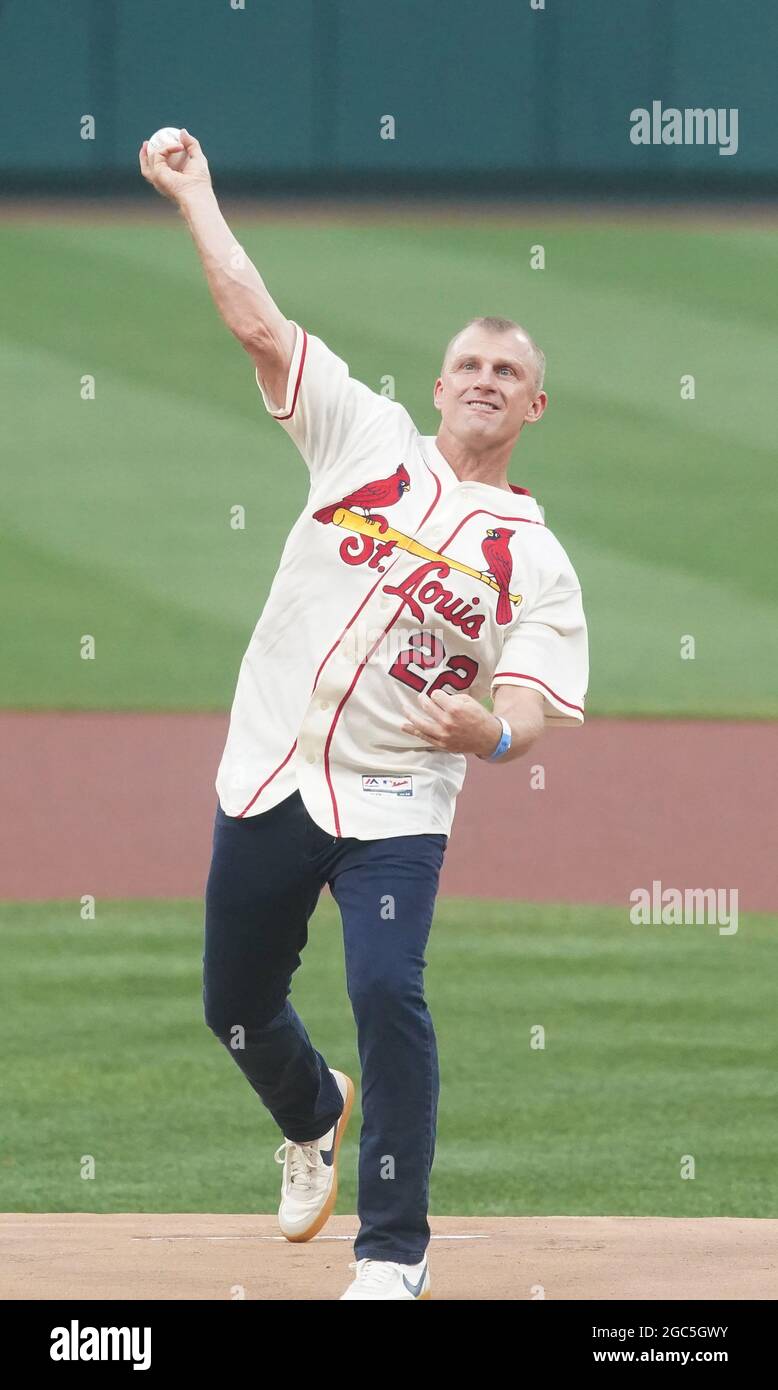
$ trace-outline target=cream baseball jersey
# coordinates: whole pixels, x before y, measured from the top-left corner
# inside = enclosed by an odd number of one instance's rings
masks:
[[[474,481],[460,482],[430,437],[420,436],[405,408],[350,377],[348,366],[320,340],[296,325],[296,342],[283,406],[270,401],[256,376],[266,407],[294,441],[311,475],[307,504],[288,537],[272,587],[242,662],[216,787],[224,813],[235,818],[261,814],[298,789],[312,819],[332,835],[366,839],[428,832],[449,833],[466,766],[465,756],[430,748],[401,728],[418,710],[418,691],[465,692],[480,701],[502,683],[526,686],[542,692],[547,724],[581,724],[588,676],[587,633],[579,582],[565,551],[549,530],[534,499],[523,489],[506,490]]]

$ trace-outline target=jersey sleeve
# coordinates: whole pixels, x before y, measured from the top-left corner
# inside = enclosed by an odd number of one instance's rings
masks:
[[[296,445],[306,464],[313,480],[323,475],[350,452],[394,403],[352,378],[346,363],[327,347],[324,342],[295,324],[296,338],[283,405],[276,407],[268,397],[257,370],[254,375],[268,413],[279,422]]]
[[[507,636],[491,683],[492,697],[500,685],[519,685],[539,690],[544,697],[544,713],[547,724],[554,726],[573,726],[584,722],[584,704],[589,675],[588,636],[581,591],[570,568],[542,592],[538,600]]]

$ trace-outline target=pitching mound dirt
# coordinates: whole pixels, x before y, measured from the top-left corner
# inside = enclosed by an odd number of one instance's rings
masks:
[[[199,1214],[11,1214],[0,1217],[3,1257],[0,1275],[0,1299],[337,1300],[352,1276],[348,1268],[357,1224],[355,1216],[332,1217],[324,1233],[305,1245],[292,1245],[279,1235],[274,1216]],[[433,1300],[707,1299],[770,1300],[778,1297],[778,1219],[709,1218],[553,1217],[507,1218],[431,1217],[432,1242],[429,1250]]]

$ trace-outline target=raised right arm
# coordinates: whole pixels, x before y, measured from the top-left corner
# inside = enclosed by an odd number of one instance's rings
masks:
[[[203,267],[212,297],[223,320],[253,360],[268,397],[279,404],[283,402],[296,337],[295,327],[282,313],[269,293],[259,273],[235,238],[221,213],[211,182],[207,161],[197,140],[182,128],[181,144],[187,155],[187,163],[181,173],[170,169],[163,152],[149,155],[145,141],[140,151],[140,165],[143,176],[161,193],[177,203],[187,223]]]

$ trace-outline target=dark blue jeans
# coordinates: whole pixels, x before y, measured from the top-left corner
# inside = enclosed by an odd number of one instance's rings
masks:
[[[217,809],[206,901],[204,999],[206,1023],[228,1049],[285,1137],[301,1142],[320,1137],[332,1127],[342,1110],[341,1095],[322,1054],[315,1049],[288,996],[320,890],[328,882],[339,907],[343,924],[347,988],[356,1024],[362,1076],[362,1124],[359,1153],[357,1256],[415,1264],[422,1261],[430,1236],[427,1218],[430,1171],[434,1157],[439,1080],[436,1039],[423,991],[424,956],[447,838],[441,834],[423,834],[364,841],[332,837],[313,821],[297,791],[273,809],[252,818],[234,819]]]

